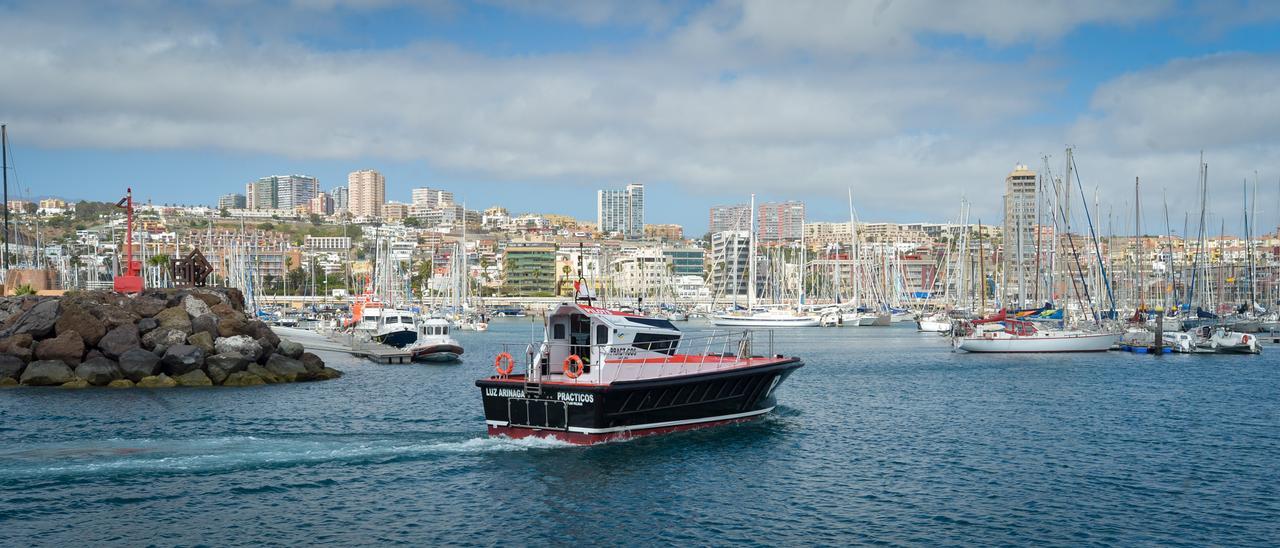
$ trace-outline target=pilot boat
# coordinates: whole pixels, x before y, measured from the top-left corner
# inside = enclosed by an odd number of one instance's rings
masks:
[[[748,331],[720,331],[705,335],[685,335],[668,320],[590,306],[589,301],[560,304],[547,318],[542,343],[509,348],[495,358],[496,374],[475,382],[481,390],[488,433],[493,436],[552,438],[577,444],[590,444],[747,421],[760,417],[775,409],[778,386],[804,363],[798,358],[772,354],[772,349],[752,348],[753,334]]]
[[[449,322],[441,318],[429,318],[424,320],[419,324],[417,341],[407,348],[415,361],[447,362],[458,361],[463,353],[463,349],[456,339],[449,335]]]

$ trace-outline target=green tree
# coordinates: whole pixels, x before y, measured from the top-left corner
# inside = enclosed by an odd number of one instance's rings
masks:
[[[315,213],[311,213],[309,217],[310,223],[314,225],[318,226],[322,224],[322,219],[320,215]]]
[[[421,219],[416,217],[409,217],[404,220],[404,225],[407,227],[412,227],[417,228],[422,226]]]
[[[270,222],[263,222],[256,227],[261,230],[268,231],[274,230],[275,226]]]
[[[231,215],[227,208],[221,208],[219,212],[220,217],[224,218],[228,218],[232,216]]]

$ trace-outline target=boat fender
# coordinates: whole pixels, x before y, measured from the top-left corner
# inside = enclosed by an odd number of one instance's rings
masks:
[[[494,366],[497,372],[500,376],[508,376],[514,369],[514,359],[509,353],[503,352],[496,357]]]
[[[584,362],[579,356],[570,354],[563,362],[565,376],[571,379],[575,379],[582,375],[584,371]]]

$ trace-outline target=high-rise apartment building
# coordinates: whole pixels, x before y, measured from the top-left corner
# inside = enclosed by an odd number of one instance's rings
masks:
[[[353,217],[380,217],[382,212],[382,206],[385,202],[385,177],[375,170],[361,170],[350,173],[348,177],[348,210]]]
[[[320,193],[318,179],[302,175],[286,175],[265,177],[246,185],[246,206],[250,209],[282,209],[291,210],[301,206],[307,206],[310,200]]]
[[[276,188],[275,181],[271,178],[264,178],[246,184],[246,209],[272,209],[276,208]]]
[[[749,230],[716,232],[711,235],[711,256],[710,261],[712,290],[716,295],[735,296],[746,296],[749,291],[749,257],[750,241]]]
[[[281,209],[290,210],[308,205],[310,201],[320,193],[319,181],[315,178],[299,175],[291,175],[287,176],[275,176],[276,184],[277,208]]]
[[[723,205],[710,208],[708,228],[709,233],[713,233],[728,231],[748,231],[750,227],[750,218],[751,212],[748,204],[737,204],[735,205]]]
[[[802,237],[805,214],[805,206],[803,202],[795,201],[788,201],[779,203],[764,203],[758,206],[758,239],[763,242],[777,242],[798,240]]]
[[[1037,175],[1025,165],[1017,165],[1005,180],[1004,209],[1003,254],[1005,260],[1008,297],[1023,301],[1014,303],[1019,307],[1029,305],[1036,282],[1036,258],[1038,251],[1036,244],[1037,214]]]
[[[246,208],[246,196],[236,193],[230,193],[220,197],[218,201],[218,209],[242,209]]]
[[[627,238],[641,238],[644,233],[644,184],[628,184],[623,190],[599,190],[597,194],[597,230],[603,233],[618,233]]]
[[[333,200],[334,212],[345,212],[349,209],[348,191],[348,187],[344,186],[336,186],[329,193]]]
[[[430,209],[454,205],[454,196],[452,192],[443,190],[424,187],[416,188],[411,191],[412,204]]]

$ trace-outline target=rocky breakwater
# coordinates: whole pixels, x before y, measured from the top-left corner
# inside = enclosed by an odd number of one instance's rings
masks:
[[[281,339],[264,323],[245,314],[242,294],[234,288],[154,289],[132,297],[108,291],[69,292],[62,297],[0,297],[0,386],[114,387],[243,386],[335,379],[343,373],[326,366],[319,356],[306,352],[300,344]]]

